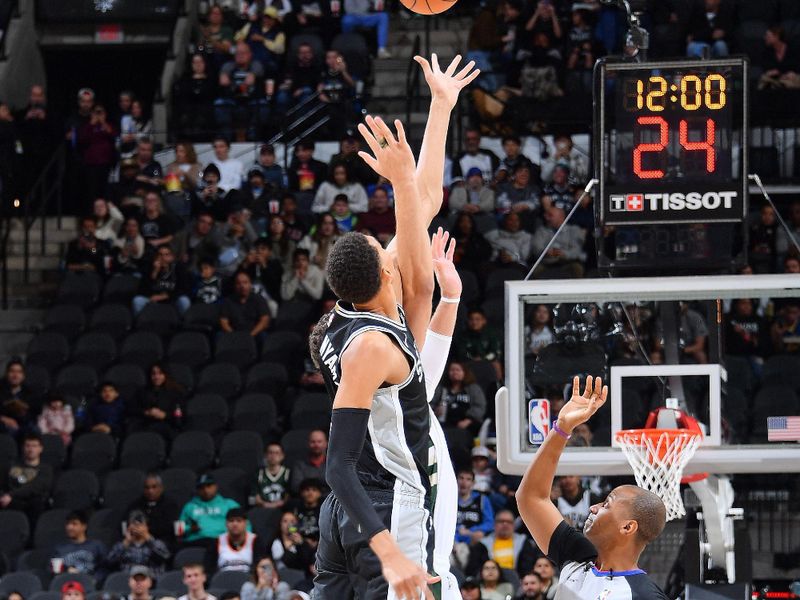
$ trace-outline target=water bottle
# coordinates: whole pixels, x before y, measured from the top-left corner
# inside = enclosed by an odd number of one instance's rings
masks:
[[[180,428],[182,424],[182,420],[183,414],[180,404],[176,404],[173,414],[173,418],[175,427]]]

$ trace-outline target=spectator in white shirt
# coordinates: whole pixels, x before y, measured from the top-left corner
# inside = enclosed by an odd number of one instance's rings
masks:
[[[230,147],[229,141],[225,138],[220,136],[215,138],[213,142],[214,158],[211,162],[219,169],[221,177],[219,187],[226,190],[239,189],[241,188],[245,173],[244,167],[241,161],[229,157]]]
[[[315,213],[324,213],[329,211],[336,196],[343,194],[347,196],[350,210],[355,213],[363,213],[368,211],[368,197],[362,184],[355,182],[350,182],[348,171],[344,165],[338,165],[333,168],[331,180],[323,182],[317,190],[311,210]]]
[[[293,270],[284,273],[281,286],[281,296],[284,301],[299,299],[315,301],[321,299],[324,288],[325,280],[324,272],[316,265],[310,262],[310,254],[308,250],[300,248],[294,251],[293,258]]]

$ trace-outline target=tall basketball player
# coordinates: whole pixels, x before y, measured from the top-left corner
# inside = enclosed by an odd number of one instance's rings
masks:
[[[657,538],[665,526],[666,510],[662,500],[651,492],[633,485],[620,486],[611,491],[603,502],[592,506],[582,533],[567,524],[549,497],[559,458],[574,428],[588,420],[605,403],[608,390],[601,379],[588,376],[583,394],[581,394],[579,377],[574,377],[572,398],[560,411],[556,423],[537,452],[516,494],[520,514],[537,544],[560,567],[559,588],[554,598],[561,600],[581,600],[592,598],[607,600],[667,600],[667,596],[656,586],[638,566],[639,557],[648,543]]]

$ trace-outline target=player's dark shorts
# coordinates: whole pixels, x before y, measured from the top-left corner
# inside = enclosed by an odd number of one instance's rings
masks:
[[[317,574],[314,580],[313,600],[383,600],[395,598],[382,574],[380,561],[370,548],[366,537],[348,516],[334,494],[330,494],[322,505],[319,519],[320,539],[316,559]],[[407,492],[391,490],[366,490],[379,517],[397,541],[400,548],[407,557],[424,567],[429,573],[433,572],[433,550],[434,540],[432,519],[429,511],[424,506],[424,496],[409,488]]]

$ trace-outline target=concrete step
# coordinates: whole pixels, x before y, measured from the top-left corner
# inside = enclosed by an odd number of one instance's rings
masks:
[[[67,243],[77,238],[79,232],[75,231],[54,229],[45,231],[45,243]],[[23,243],[25,239],[25,234],[24,230],[12,230],[9,235],[9,241],[14,242]],[[28,231],[28,238],[31,244],[39,243],[42,236],[41,229],[34,228]]]
[[[34,271],[48,270],[57,270],[60,266],[61,256],[45,256],[33,255],[29,257],[28,265],[32,275]],[[9,256],[7,268],[11,271],[22,271],[24,268],[24,256]]]
[[[66,244],[65,242],[51,241],[51,237],[47,236],[45,244],[45,250],[44,254],[47,256],[62,256]],[[10,240],[8,248],[9,256],[20,256],[24,254],[25,245],[23,240],[16,241]],[[38,239],[29,241],[29,251],[37,255],[41,254],[41,246]]]
[[[390,31],[388,42],[388,47],[392,52],[396,46],[407,44],[413,45],[414,40],[418,34],[420,37],[423,53],[425,50],[425,44],[428,39],[431,45],[431,53],[436,52],[435,45],[446,46],[454,45],[460,47],[464,44],[465,36],[468,32],[463,32],[455,30],[432,30],[427,37],[424,31]]]
[[[0,332],[4,333],[9,332],[31,331],[39,329],[42,325],[46,314],[46,310],[40,309],[13,309],[15,310],[0,311]]]

